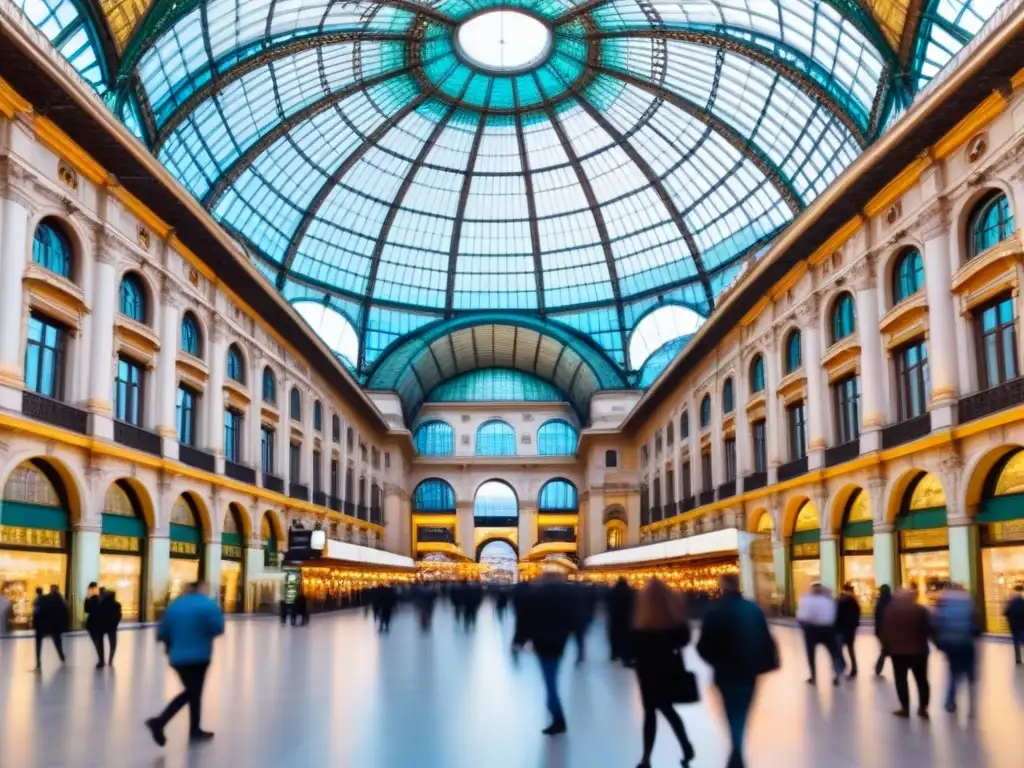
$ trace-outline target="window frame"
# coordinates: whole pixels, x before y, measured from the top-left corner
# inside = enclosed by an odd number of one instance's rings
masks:
[[[75,255],[73,243],[63,223],[54,216],[46,216],[38,223],[33,233],[32,250],[32,262],[43,269],[69,281],[73,281]],[[51,242],[44,242],[40,236],[41,231],[49,233]],[[56,252],[52,250],[53,246],[60,246]]]
[[[538,428],[536,441],[538,456],[549,456],[564,457],[575,456],[578,445],[579,436],[577,431],[571,423],[564,419],[554,418],[546,421]],[[557,430],[555,434],[550,433]]]
[[[903,250],[897,259],[893,269],[892,277],[893,307],[919,293],[924,287],[926,277],[921,252],[916,248],[908,248]],[[914,281],[914,289],[906,293],[905,288],[909,288],[910,281]],[[913,260],[913,272],[909,271]]]
[[[1016,329],[1017,319],[1016,304],[1012,295],[1003,294],[972,310],[976,350],[975,356],[980,390],[996,387],[1016,378],[1020,375],[1018,342]],[[995,325],[990,331],[984,328],[984,315],[989,312],[994,313]],[[990,337],[994,340],[995,356],[994,361],[989,360],[989,347],[986,341]],[[1011,315],[1008,321],[1000,320],[1000,310],[1004,307],[1009,307]],[[990,375],[990,366],[993,361],[996,367],[995,381]],[[1007,365],[1008,361],[1012,366],[1012,371]]]
[[[201,359],[203,350],[201,330],[197,319],[192,312],[186,312],[182,318],[180,330],[180,350],[198,359]]]
[[[143,324],[148,324],[148,301],[143,279],[135,272],[126,272],[122,277],[119,287],[118,310],[120,314],[136,322]]]
[[[197,431],[197,420],[200,398],[200,393],[183,383],[177,387],[176,404],[176,423],[177,437],[179,444],[194,447],[198,438]]]
[[[735,402],[733,378],[729,376],[723,384],[722,401],[722,410],[723,414],[732,414],[735,410]]]
[[[900,347],[893,353],[896,377],[897,401],[897,417],[900,422],[928,414],[930,401],[930,381],[927,342],[920,337]],[[908,363],[908,355],[913,350],[921,350],[923,353],[917,362]],[[911,412],[915,394],[921,406],[918,412]]]
[[[831,343],[835,344],[853,335],[857,331],[855,302],[851,293],[843,291],[834,301],[830,317],[831,323]]]
[[[276,429],[272,426],[264,423],[261,426],[261,461],[260,468],[262,474],[274,476],[275,462]]]
[[[30,311],[26,336],[25,367],[24,378],[26,389],[33,393],[59,401],[63,401],[65,395],[68,330],[66,326],[41,313]],[[39,328],[38,339],[33,338],[33,324]],[[31,364],[34,350],[35,364]]]
[[[967,237],[967,261],[972,260],[1012,236],[1014,229],[1014,214],[1008,196],[1001,190],[994,190],[982,198],[974,207],[968,220]],[[987,225],[984,230],[979,228],[994,210],[996,216],[994,225]],[[995,239],[990,241],[984,235],[995,230]]]
[[[699,408],[700,416],[700,427],[702,431],[706,429],[710,428],[712,419],[712,407],[710,394],[706,393],[701,400]]]
[[[754,472],[767,472],[767,432],[765,419],[759,419],[751,423],[751,430],[753,469]]]
[[[139,427],[143,426],[145,397],[145,368],[143,364],[127,355],[119,354],[115,368],[114,389],[114,416],[118,421]],[[127,379],[122,377],[123,369],[130,375]],[[125,394],[122,400],[122,390]]]
[[[801,369],[803,365],[802,354],[802,336],[799,330],[793,328],[786,337],[784,364],[785,375],[789,375]]]
[[[244,422],[244,414],[233,408],[225,408],[224,414],[224,453],[225,459],[234,463],[241,463],[242,457],[242,438]]]
[[[293,386],[289,392],[289,419],[300,423],[302,419],[302,409],[301,394],[298,388]]]
[[[835,421],[837,440],[837,444],[844,444],[860,439],[860,406],[861,394],[860,377],[854,373],[837,380],[832,386],[835,411]]]
[[[807,414],[806,403],[803,399],[786,407],[788,442],[790,461],[799,460],[807,456]]]
[[[750,390],[750,395],[755,395],[764,391],[766,387],[766,377],[764,356],[758,353],[751,362],[750,371],[750,379],[751,383]]]
[[[502,419],[488,419],[478,426],[475,433],[474,446],[474,453],[478,456],[517,456],[516,435],[515,428]],[[487,447],[499,439],[503,441],[511,439],[511,451],[506,451],[504,444]],[[489,427],[500,427],[504,427],[501,434],[484,434],[484,430]]]

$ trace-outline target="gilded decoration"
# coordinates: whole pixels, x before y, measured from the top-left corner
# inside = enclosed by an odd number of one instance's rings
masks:
[[[1016,494],[1024,492],[1024,451],[1018,451],[1007,461],[1000,474],[993,494],[997,496]]]
[[[812,531],[820,529],[820,519],[816,505],[810,501],[805,501],[798,513],[794,525],[794,532]]]
[[[79,181],[77,172],[66,162],[62,160],[58,163],[57,175],[59,180],[66,186],[73,191],[77,191],[79,187]]]
[[[946,497],[940,480],[934,473],[926,473],[915,486],[909,504],[909,511],[915,511],[946,506]]]
[[[868,522],[872,521],[872,516],[869,497],[867,493],[863,490],[858,490],[849,509],[846,521],[847,524],[851,523]]]
[[[123,52],[133,32],[151,4],[153,0],[100,0],[100,7],[113,37],[119,53]]]

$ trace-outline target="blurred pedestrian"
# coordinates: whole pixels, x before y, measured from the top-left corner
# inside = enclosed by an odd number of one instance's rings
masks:
[[[593,620],[596,608],[595,599],[592,588],[585,585],[576,585],[575,590],[575,601],[576,601],[573,632],[577,648],[576,664],[582,664],[585,660],[585,651],[586,635]]]
[[[35,630],[36,648],[36,671],[41,671],[41,654],[43,641],[46,637],[50,637],[57,651],[61,664],[66,663],[62,645],[62,636],[68,629],[69,618],[67,605],[60,593],[57,585],[51,585],[49,594],[43,594],[42,588],[37,588],[35,600],[33,604],[33,621]]]
[[[11,619],[13,612],[13,606],[6,592],[6,583],[0,582],[0,635],[6,634],[9,631]]]
[[[612,661],[620,660],[626,667],[632,663],[631,653],[629,649],[630,630],[633,612],[634,598],[633,590],[625,579],[620,577],[616,583],[609,592],[607,598],[608,635]]]
[[[849,658],[850,672],[848,677],[853,678],[858,675],[858,668],[854,644],[861,617],[861,610],[851,583],[846,583],[836,605],[836,628],[838,636],[840,656],[845,648]]]
[[[833,684],[838,686],[844,665],[838,650],[838,645],[835,632],[837,612],[837,605],[820,582],[814,582],[808,592],[800,599],[796,617],[803,631],[810,676],[806,683],[814,685],[816,681],[816,649],[820,644],[826,649],[833,667]]]
[[[973,717],[976,711],[976,675],[977,655],[976,642],[981,633],[980,620],[972,597],[960,584],[950,583],[936,600],[933,617],[933,622],[936,647],[947,657],[948,683],[944,705],[947,712],[954,713],[957,708],[956,699],[960,680],[966,681],[968,692],[968,716]]]
[[[378,626],[379,633],[385,633],[389,632],[392,618],[397,601],[397,596],[394,587],[387,585],[379,588],[377,595],[378,604],[377,608]]]
[[[90,582],[87,589],[87,596],[84,601],[85,628],[93,644],[98,656],[97,668],[105,667],[105,660],[103,634],[100,629],[99,612],[99,607],[102,591],[95,582]]]
[[[637,594],[632,625],[632,648],[644,712],[643,731],[643,755],[638,768],[650,768],[650,761],[657,730],[657,715],[659,711],[664,715],[679,742],[683,755],[682,766],[688,768],[695,755],[694,749],[687,736],[683,722],[673,703],[694,703],[698,698],[696,684],[691,674],[686,670],[681,651],[690,641],[691,633],[684,609],[683,599],[660,580],[653,579]]]
[[[106,637],[109,647],[109,655],[107,663],[112,666],[117,645],[117,631],[123,616],[121,604],[117,601],[115,592],[110,590],[101,590],[100,600],[96,609],[98,613],[98,625],[97,629],[100,634],[98,649],[101,655],[101,662],[103,651],[103,637]]]
[[[876,676],[882,676],[885,660],[889,655],[882,640],[883,634],[883,628],[886,612],[892,601],[892,597],[891,590],[888,584],[883,584],[879,589],[878,597],[875,604],[874,613],[875,635],[879,642],[879,655],[875,667]]]
[[[698,653],[713,669],[715,685],[720,691],[731,737],[732,749],[726,768],[744,768],[743,747],[746,725],[754,697],[757,677],[779,668],[778,649],[770,632],[762,609],[755,603],[744,598],[740,592],[739,577],[735,574],[724,574],[720,580],[721,599],[710,606],[703,621],[697,648]]]
[[[190,718],[189,741],[205,741],[213,738],[214,734],[201,728],[201,711],[203,687],[212,655],[213,639],[224,633],[224,616],[216,602],[208,597],[205,582],[197,582],[189,585],[184,593],[170,604],[164,614],[158,630],[158,641],[165,644],[170,664],[182,681],[184,690],[171,700],[161,714],[144,722],[155,742],[162,747],[166,742],[164,730],[168,722],[187,704]]]
[[[932,632],[930,616],[928,610],[916,601],[917,593],[912,589],[900,589],[886,610],[882,628],[881,640],[886,651],[891,657],[900,709],[892,713],[897,717],[906,718],[910,716],[909,701],[908,672],[913,674],[918,692],[918,716],[927,719],[930,694],[930,687],[927,675],[927,667],[929,651],[929,639]]]
[[[1024,583],[1019,583],[1014,587],[1015,595],[1008,601],[1004,611],[1004,616],[1008,623],[1014,647],[1015,662],[1018,666],[1022,664],[1022,654],[1021,650],[1024,645]]]
[[[496,615],[499,621],[503,621],[506,613],[509,600],[509,596],[508,589],[504,586],[499,586],[496,593],[495,606]]]

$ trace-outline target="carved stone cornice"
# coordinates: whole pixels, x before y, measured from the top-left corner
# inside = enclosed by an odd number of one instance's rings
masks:
[[[870,252],[855,262],[850,271],[850,279],[852,287],[856,291],[861,291],[873,289],[877,287],[876,264],[876,258],[874,254]]]
[[[949,200],[944,196],[939,196],[926,205],[918,214],[914,221],[914,225],[923,240],[930,240],[940,236],[946,236],[950,227],[949,214]]]

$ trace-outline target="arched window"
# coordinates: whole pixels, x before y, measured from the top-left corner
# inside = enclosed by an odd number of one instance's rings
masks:
[[[832,343],[835,343],[849,336],[855,332],[856,328],[854,301],[852,296],[848,293],[842,293],[833,304],[831,320],[832,326]]]
[[[552,512],[575,512],[578,507],[578,497],[576,487],[571,483],[562,479],[556,479],[548,482],[541,489],[538,499],[538,510]]]
[[[491,480],[482,484],[477,491],[474,501],[474,518],[505,518],[500,523],[515,522],[508,519],[518,517],[518,500],[514,491],[506,482]]]
[[[801,367],[802,361],[801,337],[799,331],[793,330],[787,338],[785,349],[785,370],[786,374],[792,373]]]
[[[922,257],[918,249],[908,249],[899,256],[893,271],[893,303],[897,304],[919,292],[924,286],[924,270]]]
[[[606,468],[617,468],[617,451],[613,450],[606,450],[606,455],[605,464]]]
[[[995,192],[982,199],[971,214],[968,230],[968,260],[1012,236],[1014,227],[1014,217],[1006,195],[1001,192]]]
[[[147,312],[145,292],[141,278],[136,273],[126,273],[122,279],[119,291],[119,310],[121,314],[140,323],[147,323]]]
[[[539,428],[537,438],[538,454],[544,456],[571,456],[575,454],[578,440],[577,432],[567,421],[555,419],[546,422]]]
[[[419,512],[454,512],[456,508],[455,494],[451,485],[443,480],[434,478],[423,481],[417,487],[414,493],[414,511]]]
[[[336,443],[340,443],[341,427],[340,418],[336,413],[332,417],[332,441]]]
[[[245,384],[244,367],[243,357],[240,350],[237,345],[233,344],[229,347],[227,354],[227,374],[228,378],[241,384]]]
[[[701,429],[704,429],[710,426],[711,420],[711,400],[710,395],[706,394],[703,398],[700,405],[700,421]]]
[[[322,401],[316,400],[313,407],[313,427],[315,431],[322,431]]]
[[[359,363],[359,338],[354,328],[347,318],[336,310],[320,302],[304,300],[294,302],[293,307],[320,337],[328,347],[353,368]]]
[[[264,368],[262,380],[263,401],[272,404],[276,404],[276,378],[272,369],[268,366]]]
[[[63,226],[54,218],[45,218],[40,222],[35,231],[33,243],[33,262],[50,271],[62,277],[70,279],[72,270],[72,246]]]
[[[201,357],[202,351],[201,334],[199,328],[198,322],[192,313],[187,312],[184,317],[181,326],[181,350],[195,357]]]
[[[685,440],[689,438],[689,423],[688,412],[683,412],[680,421],[680,432],[681,440]]]
[[[678,305],[668,304],[655,309],[641,319],[634,329],[629,340],[629,363],[634,370],[639,370],[648,357],[669,341],[695,333],[704,322],[704,317],[691,309]]]
[[[302,414],[301,411],[301,397],[298,388],[293,387],[290,393],[290,402],[289,409],[290,418],[295,421],[301,421]]]
[[[669,422],[666,428],[666,444],[670,449],[674,443],[674,437],[675,431],[673,422]]]
[[[414,435],[414,444],[418,453],[423,456],[449,456],[454,454],[454,428],[446,422],[439,420],[434,420],[423,423],[417,428]]]
[[[511,456],[516,454],[516,446],[515,433],[512,427],[504,421],[498,420],[492,420],[482,423],[476,432],[476,455],[487,456]]]
[[[752,362],[750,370],[751,394],[756,394],[764,391],[766,385],[765,380],[765,365],[763,356],[757,355]]]
[[[723,402],[723,413],[728,414],[733,412],[734,408],[734,394],[733,379],[728,377],[723,386],[723,392],[722,396]]]

